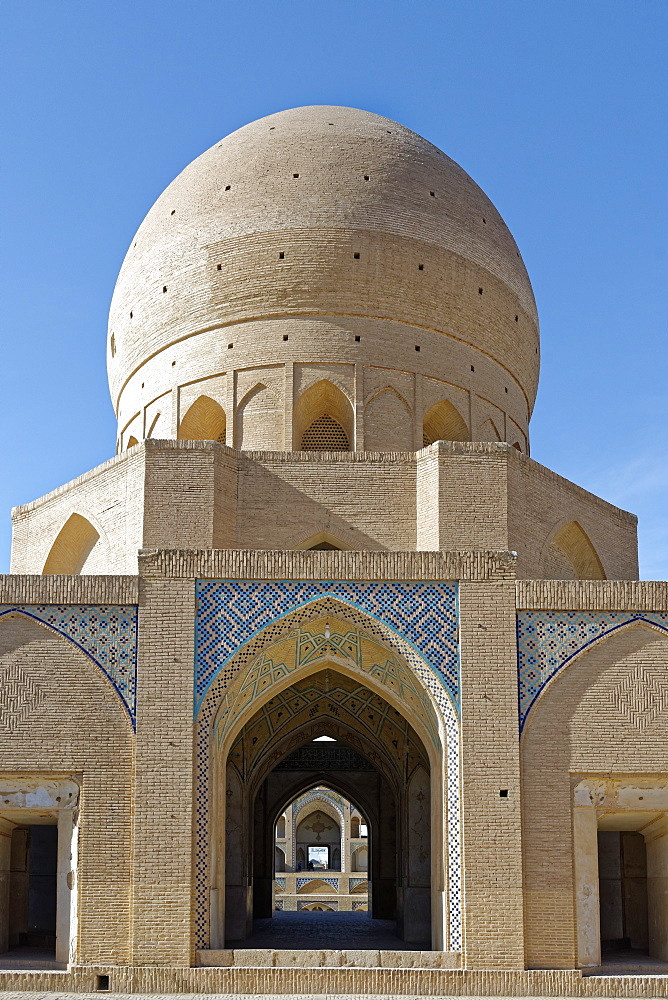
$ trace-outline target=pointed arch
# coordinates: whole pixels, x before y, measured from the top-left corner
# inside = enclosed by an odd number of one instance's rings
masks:
[[[600,559],[588,535],[577,521],[573,519],[554,530],[544,550],[542,559],[543,579],[565,579],[582,580],[586,579],[605,580],[606,574]]]
[[[452,403],[446,399],[442,399],[429,408],[423,419],[423,446],[427,446],[438,440],[451,441],[470,441],[469,429],[461,415]]]
[[[214,400],[208,396],[202,394],[190,406],[181,421],[178,436],[179,440],[211,440],[226,444],[226,417],[223,408]]]
[[[413,421],[412,410],[402,395],[392,386],[388,385],[374,393],[365,404],[364,419],[364,447],[366,451],[378,451],[383,452],[394,451],[405,452],[414,450],[413,441]]]
[[[482,425],[481,430],[480,440],[492,442],[501,441],[502,437],[493,419],[490,417],[485,420]]]
[[[314,384],[301,395],[295,404],[293,418],[293,439],[296,448],[307,451],[351,451],[354,438],[354,415],[350,401],[342,391],[329,380],[323,379]]]
[[[236,436],[238,440],[237,448],[244,450],[258,450],[277,451],[283,449],[283,412],[276,394],[264,382],[258,382],[245,394],[237,408],[237,427]]]
[[[226,605],[219,603],[230,584],[200,582],[200,615],[206,614],[206,628],[198,626],[198,646],[196,727],[198,745],[209,745],[211,754],[199,756],[197,771],[197,876],[196,909],[200,947],[208,940],[209,915],[207,887],[211,863],[209,822],[213,794],[223,823],[225,802],[219,790],[221,769],[246,723],[277,695],[319,671],[330,669],[356,680],[377,693],[412,727],[423,746],[432,777],[434,871],[439,879],[448,878],[449,933],[439,923],[437,941],[447,940],[453,951],[461,948],[461,899],[458,878],[460,862],[459,777],[459,730],[455,704],[445,681],[411,643],[405,641],[397,630],[357,603],[367,599],[359,594],[352,604],[328,591],[307,601],[291,598],[290,610],[281,612],[276,604],[272,615],[253,618],[251,632],[236,628],[236,638],[227,658],[221,648],[215,675],[208,672],[208,654],[204,652],[205,635],[214,623],[211,614],[217,606],[221,626],[227,614]],[[382,658],[346,654],[345,645],[358,627],[368,640],[386,642],[389,647]],[[318,643],[296,656],[294,638],[307,621],[312,638],[321,634],[337,648],[321,651]],[[356,792],[331,784],[329,773],[326,782],[354,801]],[[392,664],[390,674],[369,666],[372,662]],[[333,626],[333,618],[341,619],[341,636]],[[254,585],[242,584],[247,600]],[[396,649],[400,657],[386,656],[391,649]],[[299,788],[292,788],[291,797],[299,793]],[[317,735],[323,734],[320,722]]]
[[[80,574],[86,561],[100,538],[100,534],[89,520],[81,514],[73,513],[64,524],[52,545],[42,571],[43,575],[61,574],[74,575]]]
[[[304,894],[308,895],[325,893],[330,894],[336,894],[336,889],[332,885],[317,878],[312,878],[298,889],[297,890],[297,894]]]
[[[310,536],[295,546],[295,550],[350,550],[351,546],[344,542],[338,537],[326,531],[322,531]]]

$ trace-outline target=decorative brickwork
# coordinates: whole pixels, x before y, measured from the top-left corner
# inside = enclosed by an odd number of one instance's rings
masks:
[[[668,633],[668,613],[656,612],[630,612],[558,611],[543,610],[539,611],[519,611],[517,618],[518,653],[518,678],[520,729],[524,726],[530,709],[549,680],[576,655],[596,641],[628,625],[643,622]],[[649,708],[654,718],[662,709],[662,704],[656,703],[640,706],[637,695],[630,691],[627,683],[618,693],[619,709],[635,718],[643,717],[646,723],[648,716],[643,712]]]
[[[111,683],[125,706],[134,727],[136,702],[137,638],[137,606],[96,606],[36,605],[22,606],[0,605],[0,618],[9,615],[22,614],[39,622],[72,642],[88,656],[100,669]],[[18,683],[16,674],[13,683]],[[21,707],[17,704],[16,712]]]

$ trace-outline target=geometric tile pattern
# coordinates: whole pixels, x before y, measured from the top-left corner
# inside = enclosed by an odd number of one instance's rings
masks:
[[[530,709],[549,680],[576,655],[596,641],[632,623],[643,622],[668,632],[668,612],[605,612],[533,610],[517,612],[518,686],[520,732],[524,726]],[[620,691],[620,711],[625,703],[624,694]]]
[[[457,587],[455,583],[412,582],[226,581],[197,581],[197,655],[195,685],[195,712],[215,676],[235,653],[256,634],[285,615],[314,600],[329,596],[352,605],[387,625],[411,645],[431,666],[458,705],[457,605]]]
[[[319,877],[313,877],[297,878],[296,880],[297,892],[305,886],[312,882],[325,883],[333,886],[338,892],[339,882],[338,878],[327,877],[323,878]]]
[[[196,581],[197,613],[196,617],[194,706],[197,723],[197,761],[198,797],[196,862],[199,874],[194,926],[198,948],[207,947],[209,918],[207,882],[209,859],[209,770],[212,729],[217,709],[229,683],[268,646],[331,606],[332,613],[360,626],[368,636],[396,650],[427,689],[441,711],[446,733],[448,884],[449,935],[448,950],[462,950],[459,722],[458,588],[456,582],[234,581]]]
[[[56,605],[0,605],[0,618],[8,614],[19,612],[43,624],[53,631],[69,639],[91,659],[110,681],[121,700],[135,729],[137,648],[137,606]]]
[[[365,883],[368,879],[364,877],[357,878],[349,878],[349,886],[351,889],[358,885]]]

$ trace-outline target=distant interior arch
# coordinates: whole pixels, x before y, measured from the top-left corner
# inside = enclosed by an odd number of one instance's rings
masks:
[[[294,439],[297,447],[306,451],[349,451],[354,437],[354,418],[352,406],[344,393],[328,380],[320,380],[303,393],[298,399],[294,409]]]
[[[217,402],[205,395],[200,395],[192,404],[187,411],[181,422],[178,436],[180,440],[211,440],[226,444],[226,418],[224,410]]]
[[[452,403],[444,399],[432,405],[425,415],[423,422],[423,446],[427,446],[438,440],[451,441],[470,441],[470,434],[467,425],[459,412]]]
[[[586,579],[605,580],[606,575],[601,562],[592,543],[584,530],[577,521],[572,521],[559,529],[552,538],[544,554],[543,565],[544,579]]]
[[[67,520],[54,541],[43,568],[43,575],[60,574],[76,575],[80,573],[87,559],[100,536],[95,528],[88,519],[77,513],[73,513]]]

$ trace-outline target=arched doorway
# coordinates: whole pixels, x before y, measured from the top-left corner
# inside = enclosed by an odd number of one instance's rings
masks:
[[[447,899],[448,846],[458,858],[458,761],[456,721],[442,682],[426,668],[419,677],[397,650],[405,649],[414,660],[414,651],[392,630],[329,596],[287,614],[239,652],[237,670],[232,659],[227,663],[225,684],[211,684],[201,701],[198,743],[212,747],[209,765],[200,767],[198,860],[200,877],[198,885],[198,947],[221,948],[226,941],[242,941],[251,928],[253,916],[271,916],[275,824],[289,800],[319,782],[358,802],[370,824],[388,832],[369,852],[368,875],[373,915],[392,915],[404,940],[423,940],[430,927],[432,948],[457,950],[456,928],[448,927],[448,908],[457,915],[457,884]],[[338,742],[338,750],[357,754],[355,763],[340,767],[314,762],[302,766],[290,757],[325,732]],[[410,849],[411,831],[419,831],[420,842]],[[367,789],[366,801],[360,801],[360,784]],[[361,780],[350,784],[348,770]],[[209,935],[204,921],[210,913]]]

